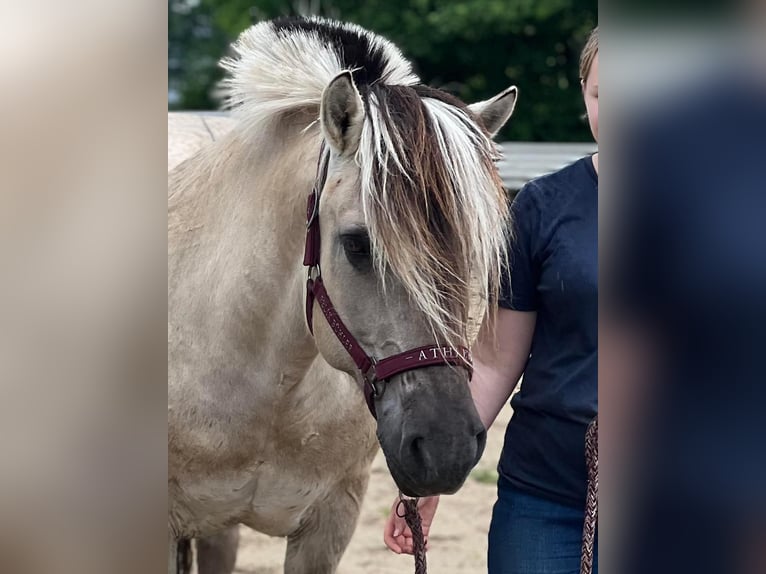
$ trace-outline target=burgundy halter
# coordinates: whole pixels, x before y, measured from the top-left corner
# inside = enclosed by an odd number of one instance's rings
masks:
[[[394,376],[404,372],[430,366],[446,364],[465,367],[471,372],[471,359],[469,350],[464,347],[456,347],[433,344],[419,347],[394,355],[379,360],[368,355],[345,325],[333,305],[322,281],[320,262],[320,248],[319,207],[320,194],[326,180],[330,154],[326,151],[324,141],[321,148],[316,178],[313,189],[308,198],[306,243],[303,263],[308,269],[306,304],[306,318],[309,329],[313,335],[312,313],[314,301],[317,301],[328,323],[338,339],[352,358],[362,377],[362,391],[371,414],[376,418],[374,399],[379,396],[375,382],[384,382]]]

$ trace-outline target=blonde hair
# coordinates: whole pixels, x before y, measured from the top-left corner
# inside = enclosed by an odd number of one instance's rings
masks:
[[[581,54],[579,67],[580,79],[583,83],[586,81],[591,69],[593,61],[598,52],[598,25],[590,33]]]

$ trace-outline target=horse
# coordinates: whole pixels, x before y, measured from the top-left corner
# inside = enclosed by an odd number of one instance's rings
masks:
[[[218,535],[241,523],[265,534],[287,538],[284,572],[334,573],[356,525],[374,454],[381,447],[393,479],[404,495],[424,496],[457,491],[482,454],[487,435],[470,395],[470,330],[493,308],[507,256],[509,204],[495,165],[499,152],[492,138],[512,115],[518,91],[512,86],[492,98],[469,106],[443,91],[424,85],[395,44],[359,26],[314,17],[281,19],[258,23],[241,34],[223,65],[232,126],[169,172],[168,210],[168,571],[177,572],[179,541]]]

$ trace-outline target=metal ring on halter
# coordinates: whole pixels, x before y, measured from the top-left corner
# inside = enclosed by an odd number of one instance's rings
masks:
[[[372,398],[377,399],[382,396],[382,392],[379,392],[376,383],[379,382],[375,373],[377,362],[374,357],[370,357],[371,365],[367,372],[363,373],[363,378],[372,390]]]
[[[307,269],[307,278],[310,279],[315,279],[321,276],[321,268],[319,264],[318,263],[315,265],[309,266]],[[316,269],[316,274],[312,276],[312,272],[315,271]]]

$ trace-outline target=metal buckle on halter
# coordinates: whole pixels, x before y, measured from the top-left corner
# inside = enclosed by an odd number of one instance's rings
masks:
[[[379,381],[378,380],[375,373],[376,367],[377,362],[374,357],[370,357],[371,365],[367,372],[362,373],[362,377],[366,385],[368,385],[372,392],[371,393],[372,398],[376,399],[381,397],[383,392],[379,392],[376,385]]]

